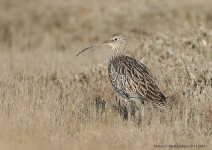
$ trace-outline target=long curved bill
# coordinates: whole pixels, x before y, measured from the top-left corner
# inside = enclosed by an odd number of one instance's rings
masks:
[[[103,41],[105,42],[94,44],[96,45],[92,45],[86,48],[79,52],[76,56],[80,55],[81,53],[91,48],[96,46],[100,46],[104,44],[107,44],[108,41]]]

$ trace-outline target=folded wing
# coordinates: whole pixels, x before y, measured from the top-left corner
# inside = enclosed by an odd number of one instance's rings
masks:
[[[155,83],[152,75],[148,68],[140,62],[133,58],[128,56],[119,56],[110,62],[109,65],[108,69],[109,75],[110,80],[116,91],[123,97],[128,100],[139,99],[144,99],[153,103],[157,106],[161,108],[165,108],[167,103],[165,97]]]

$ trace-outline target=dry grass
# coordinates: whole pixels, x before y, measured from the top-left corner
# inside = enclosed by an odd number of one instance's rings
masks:
[[[169,145],[204,145],[208,147],[201,149],[210,149],[212,145],[212,98],[212,69],[212,20],[211,1],[178,0],[120,1],[105,1],[101,2],[96,0],[86,1],[68,1],[64,0],[58,1],[54,0],[48,1],[18,0],[0,0],[0,7],[0,131],[0,148],[5,150],[14,149],[18,150],[29,149],[93,149],[157,149],[154,145],[165,145],[169,147],[160,149],[170,149]],[[146,64],[155,76],[159,86],[166,96],[170,107],[162,112],[146,102],[146,123],[141,123],[140,109],[133,109],[130,124],[126,118],[126,107],[120,96],[115,92],[108,79],[106,62],[110,47],[101,47],[85,52],[76,58],[75,54],[85,47],[108,38],[112,34],[118,32],[125,34],[129,42],[127,53]]]

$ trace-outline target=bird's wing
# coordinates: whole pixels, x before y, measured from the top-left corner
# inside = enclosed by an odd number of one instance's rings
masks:
[[[112,84],[116,90],[121,95],[128,100],[133,98],[138,99],[140,98],[145,99],[153,103],[162,108],[165,107],[166,103],[166,99],[165,97],[155,83],[152,75],[148,68],[140,62],[133,58],[128,56],[119,56],[110,62],[108,70],[110,79]]]

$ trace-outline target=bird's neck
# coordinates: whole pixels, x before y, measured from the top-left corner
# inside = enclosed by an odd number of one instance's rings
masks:
[[[120,46],[114,47],[112,48],[109,55],[108,62],[108,63],[113,60],[117,57],[122,56],[120,55],[125,55],[126,53],[126,51],[127,43],[123,43],[119,45]]]

